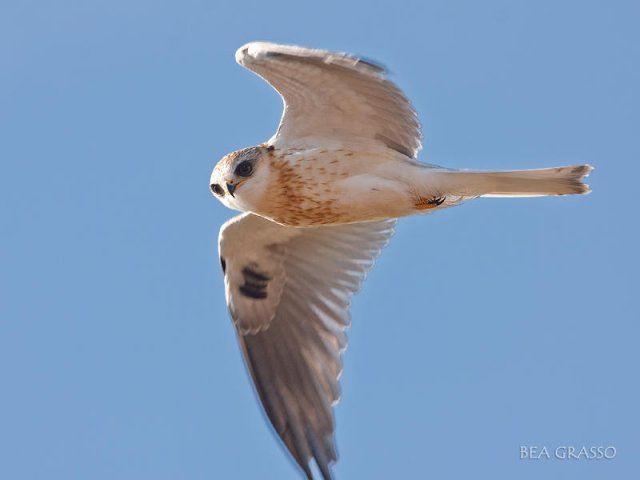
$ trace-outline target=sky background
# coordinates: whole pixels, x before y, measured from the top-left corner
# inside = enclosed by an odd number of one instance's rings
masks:
[[[590,196],[534,199],[483,199],[429,216],[404,219],[352,305],[353,321],[342,380],[343,398],[336,410],[339,461],[333,470],[339,479],[435,478],[634,479],[640,470],[638,255],[638,192],[640,148],[640,3],[632,1],[398,1],[316,2],[98,1],[0,1],[0,228],[0,479],[297,479],[300,475],[274,437],[254,395],[226,309],[217,252],[218,227],[234,214],[212,198],[208,188],[209,172],[224,153],[269,139],[281,114],[281,101],[268,85],[234,63],[235,48],[251,40],[270,40],[353,52],[381,62],[413,102],[424,126],[423,160],[452,167],[494,169],[534,168],[580,163],[594,164]],[[520,460],[520,446],[615,446],[615,460]]]

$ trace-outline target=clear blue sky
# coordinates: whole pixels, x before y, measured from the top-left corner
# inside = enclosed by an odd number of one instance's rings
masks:
[[[216,243],[219,226],[233,214],[212,198],[207,186],[212,167],[224,153],[265,140],[275,129],[281,113],[281,100],[266,84],[234,63],[235,48],[248,41],[260,39],[349,51],[383,62],[416,106],[424,127],[423,160],[452,167],[511,169],[589,162],[597,168],[589,180],[595,192],[586,197],[511,200],[484,199],[433,215],[404,219],[352,306],[353,322],[342,381],[343,398],[336,411],[340,460],[334,470],[339,479],[437,478],[610,479],[636,478],[640,470],[638,254],[638,192],[640,149],[640,9],[638,2],[550,1],[281,2],[135,1],[58,2],[4,0],[0,4],[0,153],[2,165],[0,265],[0,479],[296,479],[298,474],[268,427],[251,388],[226,310]],[[612,461],[519,460],[519,446],[616,446],[618,454]]]

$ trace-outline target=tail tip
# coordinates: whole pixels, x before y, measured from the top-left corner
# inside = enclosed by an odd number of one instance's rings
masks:
[[[593,171],[594,167],[588,164],[574,166],[571,172],[574,176],[573,178],[576,182],[575,191],[571,192],[573,194],[578,194],[583,195],[591,193],[591,189],[589,185],[583,182],[583,179],[589,175]]]

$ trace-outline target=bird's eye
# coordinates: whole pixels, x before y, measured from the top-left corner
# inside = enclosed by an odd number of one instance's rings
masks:
[[[251,162],[247,161],[244,161],[237,165],[237,166],[235,170],[235,174],[239,176],[246,177],[250,176],[252,174],[253,170],[253,166]]]
[[[222,187],[218,184],[211,184],[210,187],[211,190],[214,195],[220,196],[224,196],[225,193]]]

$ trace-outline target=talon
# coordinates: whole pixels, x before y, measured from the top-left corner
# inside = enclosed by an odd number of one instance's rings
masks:
[[[425,210],[435,208],[439,206],[447,199],[444,195],[439,197],[433,197],[428,200],[422,197],[418,197],[418,199],[415,203],[415,208],[418,210]]]

